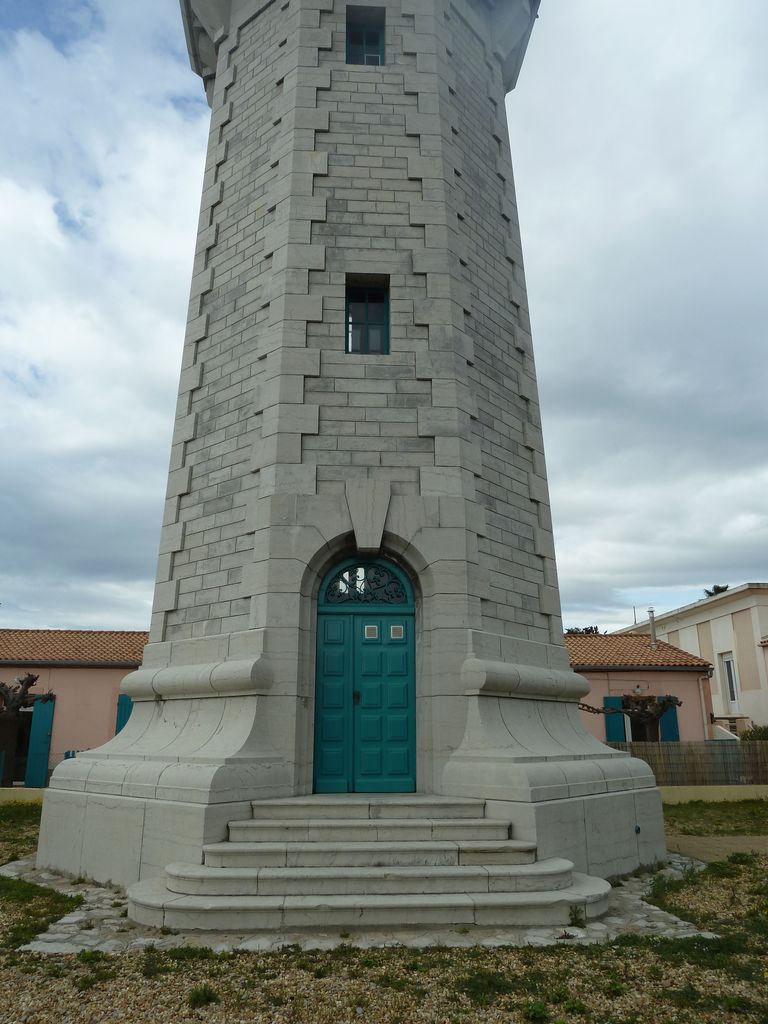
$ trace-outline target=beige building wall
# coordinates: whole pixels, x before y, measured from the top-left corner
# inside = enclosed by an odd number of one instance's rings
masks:
[[[740,727],[746,728],[751,720],[756,724],[768,724],[768,662],[759,643],[768,636],[768,583],[748,583],[731,589],[724,593],[666,613],[655,615],[658,638],[700,656],[713,663],[714,673],[710,683],[714,714],[718,716],[743,715]],[[732,656],[736,665],[738,700],[734,704],[729,698],[725,661],[727,656]],[[618,632],[649,632],[649,625],[646,621]]]

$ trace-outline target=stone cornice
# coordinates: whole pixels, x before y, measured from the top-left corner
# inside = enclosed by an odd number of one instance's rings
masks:
[[[228,27],[230,18],[231,0],[180,0],[183,24],[192,68],[203,80],[210,98],[210,84],[215,76],[216,68],[216,45]]]
[[[507,91],[512,90],[516,84],[541,0],[483,0],[483,5],[489,12],[496,55],[501,65],[504,85]],[[212,83],[216,70],[216,48],[219,41],[228,30],[232,11],[232,0],[179,0],[192,69],[203,78],[210,100]],[[253,5],[240,3],[239,8],[248,8]]]
[[[529,39],[536,20],[541,0],[484,0],[491,12],[490,17],[495,45],[495,53],[501,63],[504,86],[507,91],[514,89],[525,55]]]

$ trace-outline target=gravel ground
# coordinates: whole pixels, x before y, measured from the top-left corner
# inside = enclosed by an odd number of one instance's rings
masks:
[[[300,949],[297,945],[274,951],[217,950],[188,944],[190,937],[137,930],[121,917],[124,899],[120,894],[59,880],[59,890],[24,888],[11,866],[0,872],[0,1024],[182,1024],[199,1021],[266,1024],[571,1024],[768,1024],[768,855],[743,853],[700,870],[687,870],[681,861],[658,875],[629,879],[615,890],[610,910],[601,923],[606,935],[629,931],[610,944],[595,944],[595,936],[569,927],[562,942],[543,932],[526,936],[542,946],[478,946],[474,936],[454,936],[463,945],[415,949],[405,947]],[[54,925],[49,935],[69,926],[69,941],[79,935],[85,948],[79,953],[40,952],[9,948],[22,943],[19,928],[30,922],[62,918],[70,925]],[[15,834],[0,838],[15,853],[35,835],[20,821]],[[112,953],[98,950],[110,928],[113,942],[135,947]],[[705,934],[670,917],[670,913],[695,923]],[[650,907],[637,895],[650,884]],[[65,896],[74,892],[85,901],[78,907]]]
[[[169,961],[166,953],[150,960],[137,953],[85,963],[72,956],[47,958],[31,953],[14,964],[4,963],[3,1002],[0,1021],[28,1024],[95,1024],[103,1022],[252,1022],[256,1024],[344,1024],[348,1022],[456,1024],[509,1024],[526,1021],[663,1022],[733,1022],[733,1010],[721,1004],[724,991],[742,1021],[765,1021],[764,986],[695,964],[662,962],[654,951],[589,947],[549,950],[360,951],[343,949],[338,953],[222,954],[203,960]],[[219,1002],[194,1010],[188,1002],[195,989],[206,983]],[[690,1009],[680,1005],[681,1001],[693,1002]]]
[[[768,901],[766,897],[767,858],[756,857],[744,863],[715,866],[679,879],[658,875],[653,887],[661,904],[711,925],[718,924],[722,938],[653,938],[629,935],[613,945],[563,945],[540,948],[507,948],[358,949],[344,944],[332,950],[301,950],[294,946],[267,953],[232,951],[218,953],[203,947],[152,948],[113,955],[92,951],[63,955],[8,951],[0,954],[0,1024],[61,1024],[226,1022],[230,1024],[344,1024],[361,1021],[376,1024],[563,1024],[723,1024],[737,1021],[764,1024],[768,1021],[767,975],[768,955]],[[5,904],[0,931],[25,908]],[[191,1007],[189,999],[205,999],[206,993],[213,1003]]]

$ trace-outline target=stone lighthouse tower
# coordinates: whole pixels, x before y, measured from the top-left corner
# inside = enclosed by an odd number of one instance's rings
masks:
[[[658,794],[648,767],[595,741],[581,725],[576,704],[588,687],[570,668],[563,644],[540,420],[503,97],[516,83],[539,0],[272,0],[181,0],[192,66],[203,78],[212,116],[151,631],[143,666],[123,684],[135,703],[129,724],[113,741],[57,768],[46,804],[39,863],[133,886],[132,914],[181,926],[256,927],[237,899],[259,900],[253,883],[225,871],[269,870],[244,839],[284,847],[287,866],[298,847],[318,838],[303,873],[323,867],[323,837],[351,846],[367,838],[385,842],[394,868],[429,864],[422,846],[491,843],[456,866],[524,854],[604,878],[664,854]],[[202,924],[194,893],[229,901],[229,916]],[[600,904],[605,884],[580,876],[567,901]],[[361,881],[360,897],[381,891]]]

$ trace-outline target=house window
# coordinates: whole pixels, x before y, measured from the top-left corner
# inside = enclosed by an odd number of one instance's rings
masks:
[[[389,350],[389,288],[384,285],[346,285],[346,351],[350,353],[373,354],[387,354]]]
[[[730,710],[734,711],[738,711],[739,695],[738,679],[735,660],[732,653],[729,652],[721,656],[727,695],[730,705]]]
[[[348,6],[346,10],[346,64],[379,66],[384,64],[385,14],[385,8],[355,6]]]

